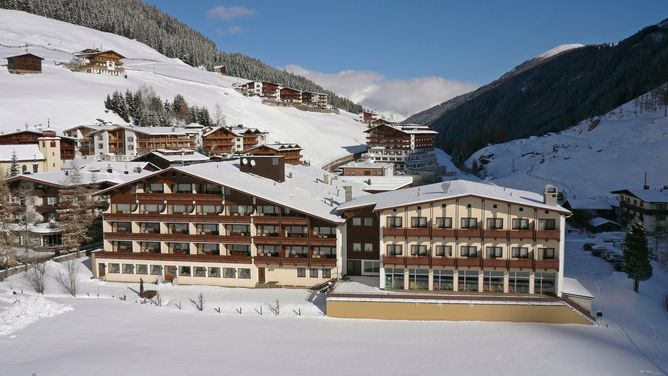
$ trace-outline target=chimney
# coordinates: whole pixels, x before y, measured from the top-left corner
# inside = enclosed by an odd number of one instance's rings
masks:
[[[324,184],[329,184],[329,176],[325,173],[323,176],[323,180]]]
[[[557,205],[557,200],[558,192],[557,188],[551,185],[546,185],[544,189],[544,204],[555,206]]]
[[[352,186],[343,186],[345,194],[345,202],[348,202],[352,200]]]
[[[283,156],[243,156],[240,161],[240,171],[260,176],[279,182],[284,182],[285,178],[285,162]]]
[[[644,175],[644,182],[643,189],[645,190],[649,190],[649,186],[647,182],[647,172],[645,172]]]

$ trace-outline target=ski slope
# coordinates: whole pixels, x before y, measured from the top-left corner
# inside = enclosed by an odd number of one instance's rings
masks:
[[[611,190],[623,188],[639,188],[643,186],[644,172],[648,173],[648,183],[654,190],[668,184],[668,120],[661,105],[643,109],[641,103],[652,101],[652,94],[646,94],[592,121],[586,120],[562,132],[488,146],[476,152],[466,163],[469,168],[476,159],[481,166],[481,159],[490,160],[483,172],[487,179],[500,185],[540,192],[546,184],[552,184],[564,191],[570,198],[599,200],[612,198]]]
[[[269,132],[268,141],[293,142],[304,147],[304,159],[317,166],[362,149],[365,142],[364,126],[355,121],[356,115],[342,111],[340,115],[305,112],[292,108],[280,108],[263,105],[260,99],[246,97],[233,90],[232,85],[246,80],[221,75],[192,67],[179,60],[166,57],[144,44],[113,34],[95,30],[18,11],[0,10],[0,133],[23,128],[25,124],[50,124],[53,129],[60,130],[101,119],[122,122],[116,115],[106,112],[103,103],[106,96],[116,90],[135,90],[144,85],[151,87],[164,99],[172,100],[176,94],[182,94],[190,105],[206,106],[213,116],[216,104],[220,105],[228,124],[242,124]],[[73,53],[87,48],[112,49],[125,56],[127,78],[71,72],[62,65],[72,60]],[[27,44],[27,51],[44,58],[42,75],[11,75],[5,67],[7,57],[25,53]]]

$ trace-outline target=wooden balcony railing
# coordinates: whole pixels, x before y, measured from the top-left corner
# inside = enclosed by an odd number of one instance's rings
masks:
[[[482,236],[482,229],[460,229],[456,231],[459,238],[481,238]]]
[[[384,227],[383,230],[383,236],[395,236],[404,237],[406,233],[406,229],[404,228],[400,228]]]
[[[547,230],[543,231],[536,231],[535,233],[535,237],[536,239],[545,240],[559,240],[560,238],[560,231],[556,230]]]
[[[432,237],[433,237],[454,238],[458,237],[457,236],[457,231],[453,229],[439,228],[433,228],[431,229]]]
[[[508,260],[508,267],[510,268],[529,269],[533,269],[533,259],[515,259],[517,260],[510,259],[512,260]]]
[[[533,239],[544,240],[560,240],[560,232],[557,230],[544,231],[524,230],[475,229],[454,229],[432,228],[397,228],[383,227],[383,236],[404,237],[408,236],[440,238],[474,238],[497,239],[520,239],[535,240]]]
[[[459,268],[466,267],[481,267],[487,269],[510,269],[508,268],[558,270],[559,264],[558,260],[540,260],[526,259],[518,260],[498,259],[476,258],[454,258],[438,256],[383,256],[383,264],[387,266],[402,267],[417,267],[421,266],[430,267],[455,267]]]
[[[430,229],[426,227],[424,228],[408,228],[404,231],[406,231],[406,236],[419,237],[429,237],[430,235]]]
[[[197,262],[248,264],[252,264],[252,257],[248,256],[229,256],[207,255],[179,254],[153,253],[125,252],[98,252],[94,254],[96,259],[121,259],[136,260],[159,261],[174,261]]]
[[[534,269],[539,270],[539,269],[552,270],[558,270],[559,268],[559,260],[553,259],[549,260],[535,260],[534,267]]]

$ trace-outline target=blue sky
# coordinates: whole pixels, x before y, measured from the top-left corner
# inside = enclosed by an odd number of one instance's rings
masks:
[[[299,66],[292,71],[332,74],[348,71],[376,73],[384,81],[410,80],[419,77],[439,77],[449,82],[464,83],[472,87],[487,83],[524,61],[560,44],[579,43],[585,44],[615,42],[628,36],[646,26],[668,18],[668,0],[620,1],[616,0],[542,1],[456,1],[440,0],[386,1],[368,0],[304,1],[300,0],[272,1],[266,0],[225,2],[210,0],[149,0],[153,4],[211,38],[225,51],[245,53],[276,67]]]

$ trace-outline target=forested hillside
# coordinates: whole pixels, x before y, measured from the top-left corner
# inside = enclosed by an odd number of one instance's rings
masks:
[[[453,99],[440,105],[441,116],[428,121],[439,133],[438,144],[453,156],[456,161],[461,162],[477,150],[485,146],[566,129],[585,119],[604,114],[632,99],[659,86],[668,80],[668,25],[665,21],[660,24],[648,27],[617,44],[586,46],[567,51],[535,66],[502,78],[473,92]],[[417,114],[407,121],[425,118],[422,114]]]
[[[254,58],[237,53],[222,53],[213,41],[151,5],[139,0],[0,0],[0,8],[20,10],[102,31],[109,32],[137,40],[155,49],[166,56],[180,59],[190,65],[198,67],[203,66],[210,70],[217,65],[225,65],[229,75],[252,80],[265,80],[279,83],[302,90],[307,90],[327,93],[333,106],[358,114],[363,108],[344,97],[337,96],[303,77],[274,68]]]

